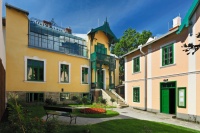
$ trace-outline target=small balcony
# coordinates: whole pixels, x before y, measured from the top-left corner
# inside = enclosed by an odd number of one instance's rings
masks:
[[[97,64],[102,63],[104,65],[108,65],[110,70],[115,70],[116,66],[116,64],[115,57],[108,55],[95,52],[91,54],[91,62],[94,62],[92,64],[92,68],[98,67],[97,66]]]

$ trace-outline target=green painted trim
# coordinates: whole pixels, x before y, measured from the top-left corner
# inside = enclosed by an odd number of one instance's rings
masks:
[[[133,87],[133,102],[138,102],[139,104],[140,100],[140,87]],[[138,98],[139,99],[134,99],[134,94],[136,90],[136,94]]]
[[[174,43],[173,43],[171,44],[170,44],[166,46],[162,47],[162,66],[166,66],[172,64],[174,64]],[[172,62],[169,61],[169,50],[171,46],[172,48]],[[167,57],[165,60],[165,52],[164,53],[165,50],[166,48]],[[165,61],[166,60],[167,60],[166,64]]]
[[[186,87],[178,87],[178,106],[180,108],[186,108]],[[179,99],[180,101],[179,95],[180,97],[180,91],[179,93],[180,90],[184,90],[184,105],[183,106],[179,105]]]
[[[163,83],[170,83],[174,82],[175,83],[175,87],[166,87],[166,88],[164,86],[164,89],[172,89],[174,88],[175,90],[175,114],[177,114],[177,107],[176,109],[177,105],[177,81],[170,81],[166,82],[160,82],[160,113],[162,113],[162,101],[161,90],[163,89],[162,86]]]
[[[27,81],[36,81],[43,82],[44,80],[44,61],[42,61],[31,59],[27,59],[27,74],[26,72],[27,76]],[[31,76],[31,79],[29,79],[29,74],[28,76],[29,72],[28,74],[28,68],[31,68],[32,70],[32,72],[30,76]],[[43,78],[42,76],[43,79],[41,81],[40,76],[40,70],[42,70],[43,74],[42,73]],[[34,69],[38,70],[37,71],[37,73],[35,77],[34,77],[33,70]],[[32,78],[36,78],[34,79]]]
[[[109,24],[106,20],[103,25],[94,29],[90,29],[92,30],[87,34],[90,35],[94,34],[99,31],[103,31],[108,37],[109,40],[113,42],[110,43],[114,43],[118,42],[118,39],[117,38],[110,28]]]
[[[198,0],[194,0],[192,4],[185,17],[183,20],[182,24],[181,25],[176,33],[178,34],[181,33],[181,32],[184,28],[189,26],[190,22],[190,20],[192,16],[196,10],[198,6],[200,1]]]
[[[132,59],[133,66],[132,70],[133,68],[133,73],[139,72],[140,70],[140,57],[136,57]]]

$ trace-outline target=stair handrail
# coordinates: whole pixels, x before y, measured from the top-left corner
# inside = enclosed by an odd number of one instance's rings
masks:
[[[126,104],[127,104],[125,100],[118,94],[116,93],[117,92],[111,89],[111,91],[115,96],[121,100]]]
[[[110,98],[110,94],[109,96],[102,88],[101,90],[103,94],[104,92],[104,96],[105,95],[109,98],[107,102],[110,102],[111,96]],[[112,104],[115,103],[114,101]],[[118,104],[117,102],[116,104]]]

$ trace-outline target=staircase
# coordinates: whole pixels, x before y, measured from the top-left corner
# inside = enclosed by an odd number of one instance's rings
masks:
[[[115,95],[112,91],[107,90],[103,90],[112,98],[116,100],[115,101],[120,108],[124,108],[129,106],[126,104],[124,103],[126,102],[122,101],[122,97],[121,99],[120,96]]]

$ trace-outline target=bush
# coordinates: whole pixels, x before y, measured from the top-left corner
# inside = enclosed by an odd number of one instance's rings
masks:
[[[45,132],[51,133],[55,133],[59,132],[58,128],[59,126],[57,121],[55,120],[45,121],[40,118],[36,117],[31,117],[30,111],[28,111],[18,103],[18,95],[12,93],[8,95],[8,107],[9,113],[8,122],[2,123],[1,122],[0,128],[0,132],[13,133],[13,132],[20,133],[47,133]]]
[[[46,98],[45,100],[45,104],[48,105],[52,105],[53,104],[53,100],[50,98]]]
[[[78,100],[78,96],[72,96],[71,100],[75,101]]]
[[[57,103],[57,102],[52,100],[52,98],[46,98],[45,103],[47,105],[56,105]]]

